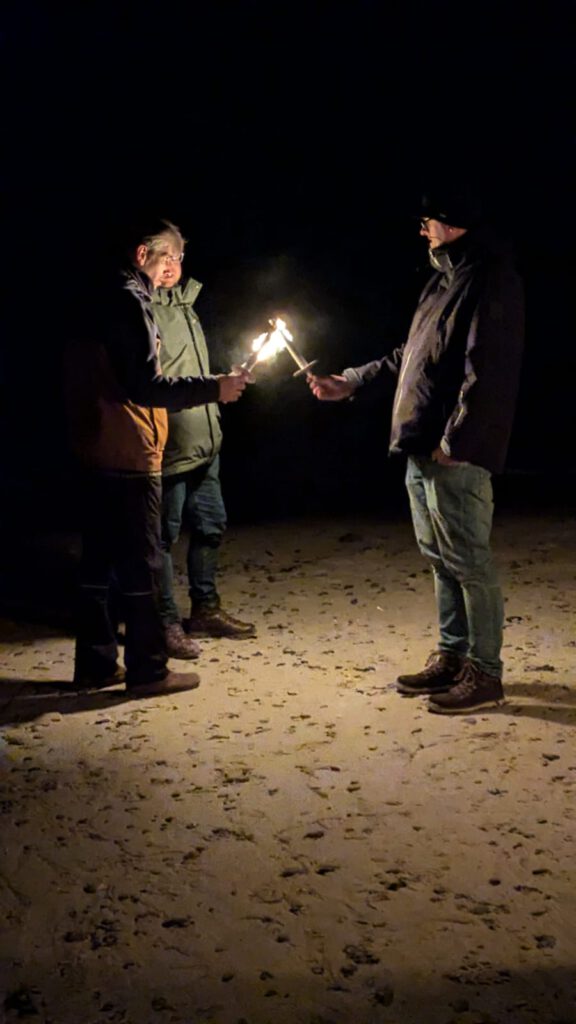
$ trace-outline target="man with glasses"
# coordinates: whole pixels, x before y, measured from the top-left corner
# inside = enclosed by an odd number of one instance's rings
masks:
[[[138,230],[129,245],[129,264],[107,292],[100,294],[82,340],[70,348],[66,365],[73,445],[84,466],[83,511],[83,540],[74,681],[78,690],[111,685],[121,680],[115,631],[109,615],[109,592],[113,578],[120,590],[126,625],[125,652],[125,687],[136,697],[168,694],[197,687],[199,680],[195,673],[181,674],[168,671],[166,641],[159,605],[159,575],[161,567],[161,467],[168,426],[167,410],[176,411],[210,403],[237,401],[250,377],[242,371],[235,374],[168,377],[162,374],[159,359],[160,341],[150,308],[153,289],[161,284],[166,266],[179,265],[184,248],[179,230],[168,221],[159,221]]]
[[[168,651],[174,657],[194,657],[200,652],[195,637],[224,637],[237,640],[255,636],[254,625],[231,615],[222,605],[216,582],[219,549],[226,527],[226,512],[221,490],[219,472],[219,456],[222,440],[219,409],[216,401],[201,406],[168,412],[168,436],[163,459],[162,539],[163,545],[160,604]],[[170,376],[207,376],[210,372],[209,355],[204,334],[194,307],[201,285],[192,278],[182,280],[183,239],[179,234],[177,247],[163,253],[164,263],[161,269],[159,284],[152,296],[152,313],[161,338],[160,357],[163,373]],[[178,539],[184,520],[188,526],[187,573],[191,605],[190,616],[183,621],[188,635],[183,631],[181,616],[174,597],[171,549]]]
[[[419,232],[426,240],[434,273],[421,294],[405,344],[382,359],[343,372],[341,376],[309,377],[310,389],[320,400],[341,400],[369,388],[388,385],[395,390],[389,451],[407,455],[407,485],[416,540],[433,571],[439,624],[439,643],[422,672],[398,677],[397,688],[405,696],[428,694],[430,711],[447,714],[464,713],[503,703],[501,650],[504,606],[489,544],[493,510],[491,474],[502,470],[510,436],[519,381],[524,325],[523,290],[509,253],[482,221],[479,203],[468,193],[424,198]]]

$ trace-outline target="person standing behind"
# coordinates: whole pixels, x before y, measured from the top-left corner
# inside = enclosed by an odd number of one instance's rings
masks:
[[[501,647],[503,623],[503,601],[490,546],[493,507],[491,473],[502,471],[511,431],[519,382],[524,326],[523,288],[507,250],[480,220],[479,204],[469,194],[428,197],[423,203],[420,233],[428,242],[430,262],[435,272],[420,296],[406,343],[382,359],[335,376],[308,378],[312,391],[320,400],[343,400],[363,388],[383,385],[395,390],[389,451],[407,454],[407,485],[415,534],[419,548],[432,567],[439,624],[439,644],[421,672],[398,677],[397,688],[404,695],[429,694],[429,711],[447,714],[463,713],[503,703]]]
[[[163,549],[160,604],[168,651],[174,657],[190,657],[196,655],[186,653],[195,641],[190,637],[223,637],[241,639],[255,636],[255,626],[231,615],[222,607],[216,581],[219,549],[227,524],[219,473],[219,456],[222,440],[219,409],[215,402],[198,407],[168,412],[168,437],[163,457],[162,536]],[[172,376],[205,376],[210,374],[209,355],[204,334],[193,305],[202,286],[191,277],[182,281],[181,263],[175,260],[165,264],[158,286],[152,296],[152,313],[161,337],[160,357],[163,373]],[[178,538],[184,522],[190,530],[187,552],[187,573],[191,604],[190,617],[184,620],[185,634],[174,594],[174,580],[171,550]],[[179,233],[179,244],[184,252],[184,240]]]
[[[121,681],[116,634],[109,612],[109,597],[113,579],[120,590],[126,625],[125,654],[125,688],[136,697],[166,694],[197,687],[199,681],[196,673],[180,674],[168,671],[168,655],[159,607],[159,574],[161,562],[161,461],[167,433],[167,409],[174,411],[213,402],[238,400],[250,376],[242,372],[227,375],[171,378],[162,375],[158,356],[159,339],[151,311],[151,290],[160,283],[165,265],[180,263],[183,251],[178,230],[167,221],[159,221],[138,230],[130,243],[128,264],[107,289],[101,289],[91,309],[92,319],[84,323],[81,338],[68,348],[65,370],[72,445],[83,467],[82,542],[74,682],[77,689],[105,686]]]

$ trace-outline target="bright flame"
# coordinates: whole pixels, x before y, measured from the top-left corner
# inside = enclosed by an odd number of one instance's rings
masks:
[[[252,353],[259,353],[259,361],[263,358],[267,358],[262,355],[262,350],[265,342],[268,337],[269,332],[264,332],[252,341]]]
[[[282,337],[289,341],[293,341],[293,336],[288,329],[285,320],[278,318],[270,321],[271,325],[275,327],[275,332],[274,330],[273,335],[277,333]]]
[[[267,360],[279,353],[285,346],[284,333],[290,341],[291,337],[283,320],[270,321],[275,328],[272,332],[266,332],[257,337],[252,343],[252,351],[258,354],[257,362],[262,362]]]
[[[281,318],[268,320],[273,329],[272,331],[264,332],[252,341],[252,356],[242,364],[242,367],[250,371],[258,363],[263,362],[271,358],[287,347],[287,344],[293,340],[292,336],[285,323]]]

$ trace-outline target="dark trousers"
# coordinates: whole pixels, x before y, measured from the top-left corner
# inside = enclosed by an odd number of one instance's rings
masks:
[[[167,657],[158,599],[158,585],[161,560],[161,477],[149,475],[121,476],[94,473],[86,478],[83,485],[83,522],[82,529],[83,551],[80,570],[80,586],[76,648],[75,680],[95,681],[114,673],[118,652],[115,631],[109,612],[109,593],[112,579],[120,591],[126,628],[125,657],[127,685],[163,679],[167,674]]]
[[[190,534],[187,556],[187,566],[190,598],[195,607],[218,607],[220,601],[216,582],[219,548],[227,523],[219,476],[219,455],[210,462],[188,473],[163,477],[162,537],[163,553],[160,587],[161,591],[160,607],[164,624],[180,622],[181,617],[173,594],[173,570],[171,547],[178,539],[184,521],[189,526]]]

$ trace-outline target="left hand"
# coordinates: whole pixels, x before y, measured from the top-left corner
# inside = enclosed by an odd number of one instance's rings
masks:
[[[447,466],[456,466],[462,464],[457,460],[455,460],[446,455],[442,448],[439,445],[432,453],[431,457],[433,461],[437,462],[442,465]]]

